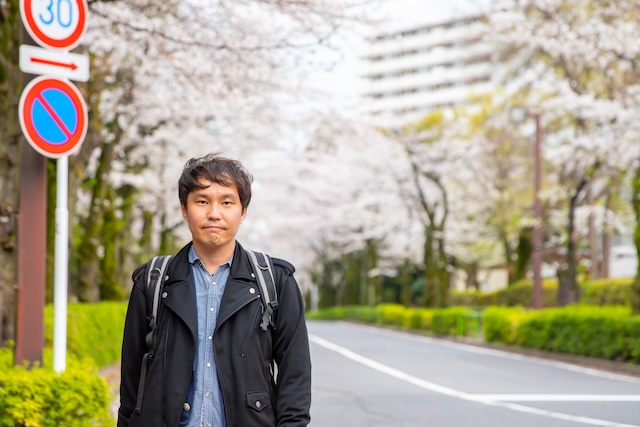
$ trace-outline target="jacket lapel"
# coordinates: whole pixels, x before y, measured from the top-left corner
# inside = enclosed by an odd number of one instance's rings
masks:
[[[162,302],[178,316],[183,320],[190,330],[195,341],[197,338],[197,310],[194,291],[191,281],[190,272],[190,265],[188,259],[188,255],[191,243],[187,245],[172,259],[168,269],[169,277],[166,283],[161,296]]]
[[[236,246],[233,259],[231,266],[230,276],[225,288],[221,303],[220,310],[217,321],[216,329],[236,312],[253,300],[260,298],[257,282],[251,271],[250,262],[246,253],[240,244],[236,242]]]

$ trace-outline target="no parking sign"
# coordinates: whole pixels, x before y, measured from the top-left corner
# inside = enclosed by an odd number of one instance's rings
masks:
[[[19,107],[19,119],[25,136],[34,149],[43,155],[52,158],[58,158],[69,155],[79,149],[86,135],[88,122],[87,108],[84,99],[76,87],[64,79],[42,76],[35,79],[27,85],[21,96]]]

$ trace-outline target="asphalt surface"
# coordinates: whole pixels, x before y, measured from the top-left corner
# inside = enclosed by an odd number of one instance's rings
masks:
[[[470,426],[475,427],[574,427],[579,426],[640,427],[640,366],[508,347],[498,349],[479,342],[465,343],[345,322],[308,321],[313,369],[312,427],[408,427],[427,426],[450,427]],[[101,372],[111,386],[113,395],[111,411],[115,417],[118,407],[119,365],[114,365]]]
[[[312,427],[415,426],[472,426],[476,427],[517,426],[565,427],[587,425],[618,427],[640,426],[640,378],[577,365],[513,353],[344,322],[313,322],[309,323],[313,370]]]

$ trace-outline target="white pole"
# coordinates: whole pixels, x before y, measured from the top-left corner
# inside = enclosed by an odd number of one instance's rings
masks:
[[[55,246],[54,279],[54,302],[53,367],[56,372],[61,373],[66,369],[67,316],[68,282],[68,236],[69,232],[68,205],[68,156],[57,159],[57,191],[55,215]]]

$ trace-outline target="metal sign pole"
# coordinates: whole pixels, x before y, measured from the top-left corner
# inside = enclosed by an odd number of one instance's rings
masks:
[[[55,222],[54,295],[54,328],[53,341],[54,358],[53,363],[55,372],[62,373],[66,367],[67,318],[68,278],[68,238],[69,234],[68,191],[68,155],[57,159],[57,176]]]

